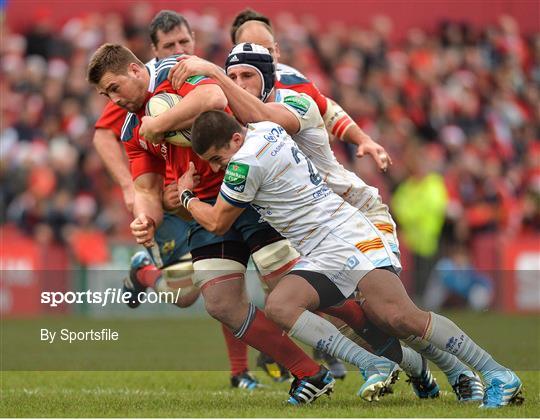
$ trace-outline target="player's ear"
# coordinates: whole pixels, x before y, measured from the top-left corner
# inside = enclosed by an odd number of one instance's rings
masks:
[[[143,70],[146,71],[145,69],[136,63],[130,63],[128,66],[128,73],[130,73],[134,76],[138,78],[142,75]]]
[[[234,147],[235,149],[240,147],[242,144],[242,136],[241,134],[237,132],[238,133],[234,133],[229,144],[230,145],[234,145]]]

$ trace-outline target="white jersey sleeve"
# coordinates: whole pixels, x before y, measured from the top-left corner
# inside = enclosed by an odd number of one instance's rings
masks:
[[[310,128],[324,128],[324,121],[314,100],[308,95],[291,90],[285,89],[280,89],[276,91],[276,102],[279,103],[292,113],[297,119],[300,125],[299,133],[300,132]]]
[[[228,164],[220,191],[220,196],[233,206],[240,207],[247,207],[253,200],[264,179],[264,169],[254,155],[239,152],[235,155],[232,161]]]

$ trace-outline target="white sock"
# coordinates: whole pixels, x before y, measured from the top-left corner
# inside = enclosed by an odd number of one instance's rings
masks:
[[[412,336],[405,340],[407,345],[435,364],[446,376],[450,385],[454,385],[458,379],[460,374],[467,370],[471,370],[454,355],[435,347],[434,345],[418,337]]]
[[[412,349],[411,348],[402,346],[402,353],[403,355],[401,363],[399,365],[409,376],[418,377],[422,374],[422,356]]]
[[[490,381],[493,375],[502,371],[508,371],[508,369],[496,362],[489,353],[488,353],[479,346],[464,332],[453,322],[447,318],[438,314],[431,312],[431,319],[426,332],[424,335],[424,339],[440,349],[455,355],[458,359],[481,372],[486,381]]]
[[[368,377],[372,375],[380,372],[374,364],[386,359],[381,358],[370,353],[340,333],[336,327],[328,321],[321,317],[309,311],[304,311],[297,320],[289,332],[289,335],[312,347],[323,351],[333,356],[350,363],[366,371]]]

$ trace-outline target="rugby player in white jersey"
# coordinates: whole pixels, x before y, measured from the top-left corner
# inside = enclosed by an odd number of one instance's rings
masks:
[[[199,200],[191,190],[195,187],[196,174],[194,164],[178,181],[180,196],[183,205],[201,225],[209,231],[219,234],[226,231],[247,206],[251,205],[300,252],[302,258],[289,274],[283,277],[268,297],[265,310],[268,316],[292,336],[311,346],[324,349],[335,356],[358,365],[366,355],[363,350],[339,332],[336,327],[311,311],[333,305],[350,296],[358,289],[369,304],[364,307],[380,327],[401,338],[420,337],[439,349],[456,355],[460,360],[481,372],[487,384],[482,407],[497,408],[521,400],[521,381],[513,371],[499,364],[449,319],[435,313],[422,311],[409,298],[396,273],[402,267],[386,240],[361,212],[330,190],[310,160],[299,150],[297,145],[281,126],[270,122],[256,123],[243,127],[232,117],[221,111],[206,111],[196,118],[192,128],[192,147],[197,154],[209,162],[213,170],[227,169],[218,199],[214,206]],[[300,385],[297,392],[305,392]]]
[[[388,211],[388,207],[383,204],[376,188],[368,186],[357,176],[344,168],[337,160],[330,147],[328,135],[316,104],[309,96],[286,89],[274,89],[275,72],[269,52],[261,46],[243,43],[236,46],[229,54],[225,67],[228,78],[224,76],[220,68],[209,62],[195,57],[191,57],[181,62],[177,70],[177,76],[187,77],[193,74],[205,74],[218,82],[226,95],[230,106],[238,119],[244,123],[268,120],[280,124],[293,138],[302,152],[309,157],[329,187],[346,201],[361,211],[379,230],[386,238],[392,250],[399,259],[398,244],[394,222]],[[424,342],[417,340],[411,343],[420,353],[435,363],[446,375],[457,396],[459,401],[481,401],[483,397],[483,386],[479,377],[450,353],[444,352]],[[380,352],[377,347],[373,347],[375,352],[398,362],[408,375],[414,391],[420,398],[433,398],[439,395],[439,388],[432,376],[425,360],[408,348],[403,348],[399,354]],[[345,326],[339,329],[354,341],[355,332]]]

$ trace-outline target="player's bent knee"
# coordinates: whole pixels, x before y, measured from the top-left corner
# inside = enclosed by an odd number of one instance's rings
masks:
[[[265,246],[252,254],[253,261],[257,268],[261,276],[263,287],[268,288],[267,286],[277,279],[289,272],[299,259],[300,255],[291,245],[288,240],[284,239]]]
[[[231,311],[235,310],[234,305],[229,304],[227,301],[211,300],[205,299],[205,308],[208,314],[213,318],[228,325],[230,324]]]
[[[155,288],[157,292],[165,292],[170,293],[172,292],[175,298],[174,304],[179,307],[184,308],[188,307],[195,303],[200,294],[199,289],[193,285],[193,265],[191,260],[184,260],[174,264],[170,265],[162,269],[163,277],[156,283]]]
[[[247,267],[243,264],[233,260],[218,258],[209,258],[197,261],[193,263],[194,272],[193,277],[193,284],[197,287],[201,289],[233,280],[243,279]]]
[[[280,326],[287,325],[287,321],[291,319],[294,315],[289,308],[296,306],[288,304],[291,302],[285,302],[278,296],[274,295],[271,293],[268,297],[265,303],[265,315],[274,322]]]
[[[385,316],[385,320],[387,324],[394,333],[393,335],[401,338],[409,336],[411,334],[415,334],[412,330],[412,320],[409,314],[401,308],[396,306],[390,306],[386,311]]]

